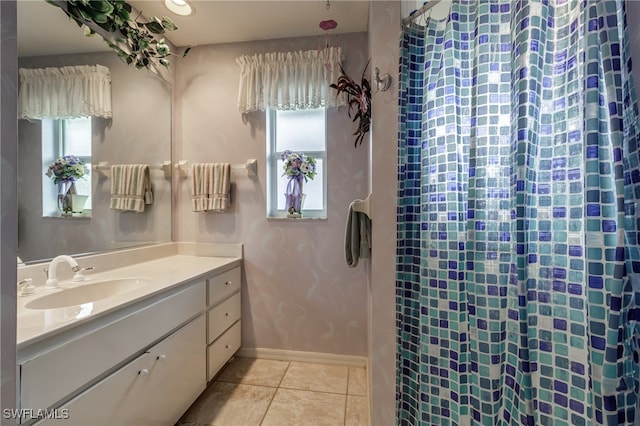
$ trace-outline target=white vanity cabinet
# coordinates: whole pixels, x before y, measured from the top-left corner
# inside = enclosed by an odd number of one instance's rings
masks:
[[[37,424],[92,425],[172,425],[206,387],[206,321],[205,317],[206,281],[198,280],[138,307],[122,308],[123,312],[112,320],[95,321],[95,328],[86,333],[76,332],[64,342],[64,336],[59,336],[36,355],[20,361],[20,392],[22,409],[40,410],[54,407],[67,412],[69,417],[65,419],[49,419]]]
[[[20,409],[35,412],[42,410],[59,417],[37,420],[21,418],[22,425],[133,426],[172,426],[205,389],[207,384],[240,347],[241,265],[237,261],[206,275],[202,274],[174,288],[125,305],[71,328],[21,347],[18,352]]]
[[[241,341],[241,329],[240,325],[241,309],[241,293],[240,289],[241,279],[241,268],[238,266],[207,280],[207,303],[208,307],[207,316],[207,381],[211,380],[240,347]]]
[[[117,371],[60,407],[59,412],[68,414],[68,419],[43,421],[37,425],[109,426],[113,425],[132,426],[174,425],[186,409],[205,388],[204,368],[205,358],[203,340],[205,325],[204,316],[200,316],[171,335]]]

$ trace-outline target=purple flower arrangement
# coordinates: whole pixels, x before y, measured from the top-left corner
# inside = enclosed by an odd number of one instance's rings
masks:
[[[313,180],[316,174],[316,160],[310,156],[306,156],[302,153],[298,153],[287,150],[281,154],[281,158],[284,162],[283,167],[284,171],[283,176],[292,177],[302,176],[306,182],[309,179]]]
[[[310,156],[306,156],[302,153],[298,153],[287,150],[281,154],[281,158],[284,162],[283,167],[284,171],[283,175],[289,178],[285,194],[285,200],[286,202],[285,209],[291,216],[300,217],[301,213],[303,195],[302,191],[303,179],[305,182],[309,179],[313,180],[316,174],[316,161]]]
[[[72,183],[79,179],[84,177],[84,175],[88,173],[88,169],[83,161],[73,155],[65,155],[49,165],[46,174],[47,177],[53,178],[54,184],[65,183]]]

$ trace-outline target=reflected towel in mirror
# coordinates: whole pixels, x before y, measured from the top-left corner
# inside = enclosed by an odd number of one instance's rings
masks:
[[[124,165],[111,165],[111,189],[110,208],[115,210],[141,212],[145,210],[145,205],[149,205],[153,203],[153,196],[150,177],[149,166],[145,164],[128,164]]]

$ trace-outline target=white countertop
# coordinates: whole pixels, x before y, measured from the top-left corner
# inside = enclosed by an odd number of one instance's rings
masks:
[[[19,350],[29,345],[91,321],[108,314],[194,280],[229,269],[241,263],[241,257],[223,257],[178,254],[102,272],[86,273],[84,282],[74,283],[69,280],[59,282],[62,290],[49,290],[37,285],[36,294],[17,298],[17,346]],[[52,309],[27,309],[25,304],[46,294],[103,280],[121,278],[144,278],[150,280],[150,284],[131,291],[81,305]],[[68,267],[61,263],[60,268]]]

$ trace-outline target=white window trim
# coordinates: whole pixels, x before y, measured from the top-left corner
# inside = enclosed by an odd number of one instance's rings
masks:
[[[58,150],[58,157],[63,157],[66,150],[65,124],[66,119],[54,119],[55,137],[54,143]],[[76,156],[81,160],[86,163],[91,163],[92,156],[80,156]]]
[[[45,176],[43,179],[43,188],[42,192],[43,198],[43,207],[42,216],[47,218],[54,217],[64,217],[65,219],[74,218],[80,218],[91,217],[93,201],[91,195],[87,201],[88,208],[85,208],[85,214],[81,216],[62,216],[56,211],[45,206],[55,205],[57,201],[49,202],[44,199],[49,199],[52,197],[57,198],[57,187],[52,184],[51,178]],[[50,161],[55,161],[56,158],[60,158],[64,156],[66,151],[65,124],[66,118],[44,118],[41,122],[51,121],[52,137],[51,142],[55,151],[56,156]],[[92,156],[76,156],[87,164],[91,164],[92,160]],[[92,179],[91,173],[91,169],[89,169],[88,179]],[[48,164],[42,163],[45,170]],[[45,184],[49,191],[44,190]]]
[[[288,212],[283,209],[277,209],[277,183],[282,171],[277,166],[277,162],[280,158],[282,151],[278,152],[275,149],[276,127],[275,122],[276,110],[269,108],[266,112],[266,131],[268,147],[267,152],[267,193],[266,214],[268,219],[288,219]],[[322,159],[324,166],[324,172],[317,177],[322,177],[323,195],[323,209],[311,210],[305,209],[303,205],[301,218],[290,219],[293,220],[316,219],[327,219],[327,204],[328,200],[327,185],[328,157],[326,135],[325,137],[325,151],[304,151],[304,155],[309,155],[317,159]],[[324,114],[325,136],[327,133],[326,129],[327,123],[327,109],[324,107]]]

